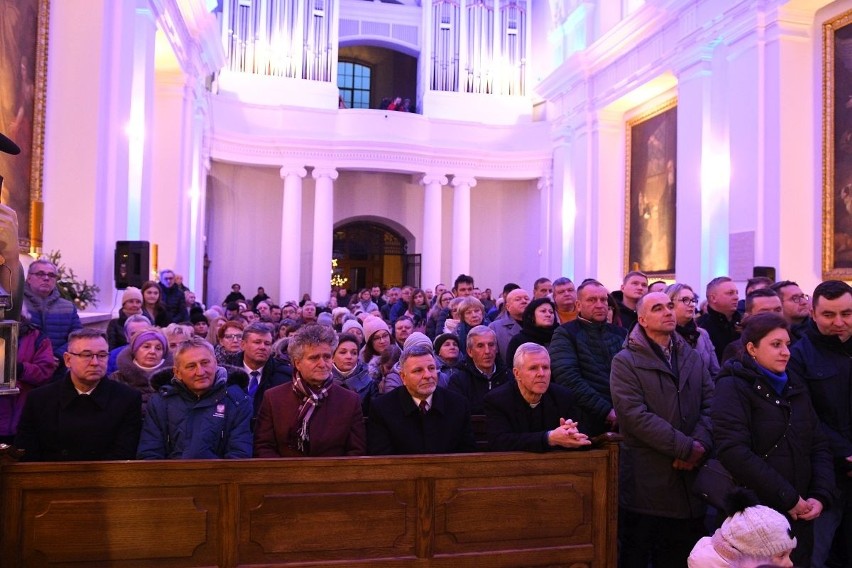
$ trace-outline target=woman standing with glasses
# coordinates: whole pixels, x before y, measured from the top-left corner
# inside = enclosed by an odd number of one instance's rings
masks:
[[[697,326],[695,321],[696,311],[698,304],[698,297],[689,285],[681,283],[675,283],[667,287],[665,292],[673,302],[677,325],[676,330],[699,355],[703,363],[710,373],[711,377],[715,377],[719,373],[720,367],[714,348],[707,331]]]
[[[241,356],[242,355],[241,344],[244,326],[241,322],[235,321],[227,321],[218,329],[218,344],[214,346],[214,350],[218,364],[225,366],[235,366],[241,368],[243,364]]]

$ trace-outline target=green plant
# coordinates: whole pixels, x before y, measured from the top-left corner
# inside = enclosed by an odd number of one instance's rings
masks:
[[[52,251],[48,254],[43,256],[42,258],[51,262],[57,267],[57,289],[61,297],[73,302],[79,310],[85,310],[89,304],[97,307],[100,288],[94,284],[89,284],[86,280],[80,281],[72,269],[64,265],[61,261],[61,251]]]

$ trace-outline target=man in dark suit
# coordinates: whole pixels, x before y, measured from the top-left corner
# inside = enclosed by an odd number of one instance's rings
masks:
[[[256,322],[244,328],[241,344],[242,354],[241,358],[242,368],[249,377],[248,393],[253,402],[253,416],[256,418],[262,403],[265,392],[274,387],[292,381],[293,371],[289,362],[274,357],[272,349],[274,327],[268,323]]]
[[[568,449],[577,449],[591,444],[587,436],[578,429],[579,425],[572,420],[577,411],[573,403],[573,397],[568,389],[560,385],[551,383],[550,357],[546,348],[534,343],[524,343],[517,350],[512,364],[515,380],[496,388],[485,395],[484,401],[489,447],[491,451],[524,451],[543,452],[559,448]]]
[[[22,461],[134,460],[141,427],[141,393],[120,383],[105,378],[109,350],[105,334],[98,330],[84,328],[70,333],[64,360],[69,372],[63,379],[31,391],[25,404],[15,442],[16,447],[25,451]]]
[[[437,387],[438,372],[431,346],[417,343],[403,350],[400,360],[400,374],[403,385],[373,401],[371,405],[368,427],[368,454],[376,455],[461,453],[477,451],[471,427],[469,406],[464,398],[448,390]]]

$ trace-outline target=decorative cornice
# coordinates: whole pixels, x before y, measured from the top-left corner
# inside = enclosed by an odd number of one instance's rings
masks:
[[[294,141],[263,140],[256,138],[245,140],[224,139],[219,136],[214,136],[211,147],[212,159],[225,162],[259,165],[295,164],[301,168],[318,164],[333,164],[336,169],[362,169],[412,173],[469,171],[478,178],[517,179],[536,179],[551,168],[551,151],[530,153],[510,152],[480,152],[472,150],[460,155],[459,150],[419,147],[401,148],[392,144],[355,144],[337,147],[332,144],[318,144],[314,146]]]

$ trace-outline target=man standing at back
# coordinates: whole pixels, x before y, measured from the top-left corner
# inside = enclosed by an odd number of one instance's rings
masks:
[[[509,292],[506,296],[506,313],[488,325],[495,332],[496,336],[500,359],[505,361],[509,344],[512,338],[520,332],[524,311],[530,302],[530,298],[529,293],[525,290],[519,288]]]
[[[770,288],[776,292],[780,298],[782,303],[782,315],[788,323],[790,327],[791,342],[795,343],[807,332],[810,310],[810,298],[804,293],[796,282],[785,280],[771,285]]]
[[[141,393],[119,382],[106,379],[108,343],[102,331],[86,328],[70,333],[64,359],[68,372],[62,379],[31,391],[25,404],[15,443],[16,447],[24,451],[23,461],[129,460],[135,457],[142,422],[141,413]]]
[[[837,487],[836,500],[832,507],[826,508],[814,522],[814,548],[811,560],[813,568],[822,568],[827,565],[833,540],[844,549],[847,562],[852,562],[852,288],[843,281],[824,281],[814,289],[813,298],[812,319],[807,322],[803,336],[791,349],[788,371],[804,377],[823,430],[829,439],[834,460]]]
[[[165,304],[167,313],[172,323],[182,323],[188,321],[188,311],[186,310],[185,297],[183,292],[175,283],[175,275],[173,271],[169,269],[165,269],[160,271],[159,287],[161,292],[161,300]]]
[[[706,285],[707,312],[698,319],[697,324],[706,330],[714,346],[718,360],[722,361],[725,347],[733,341],[740,337],[739,325],[743,314],[737,310],[738,300],[738,290],[732,279],[726,276],[722,276],[713,279]]]
[[[644,273],[637,271],[631,271],[626,274],[623,280],[620,292],[613,293],[619,296],[619,311],[622,327],[629,331],[635,324],[637,320],[637,314],[636,309],[639,299],[647,293],[648,287],[648,278]]]
[[[556,310],[557,319],[560,324],[564,324],[577,318],[577,301],[576,288],[573,282],[567,277],[559,277],[553,283],[553,299],[557,309]]]
[[[71,302],[62,298],[57,288],[58,270],[52,263],[46,260],[36,260],[29,267],[24,290],[24,304],[30,315],[32,323],[43,331],[50,339],[54,355],[59,364],[53,378],[62,378],[65,373],[64,355],[67,350],[69,334],[82,327],[75,305]]]
[[[607,322],[608,308],[608,293],[606,288],[597,281],[589,280],[580,285],[578,292],[579,315],[575,320],[556,328],[549,349],[551,357],[552,373],[555,382],[571,389],[580,413],[575,419],[584,426],[584,431],[591,437],[607,431],[617,431],[618,424],[610,393],[610,370],[613,358],[621,348],[627,332],[622,328]]]
[[[692,547],[704,534],[704,506],[691,490],[700,464],[712,448],[710,413],[713,383],[700,357],[676,331],[673,301],[664,293],[656,292],[642,297],[637,305],[638,323],[629,334],[626,347],[613,358],[610,384],[613,400],[623,437],[620,462],[620,559],[622,568],[679,568],[685,566]]]

